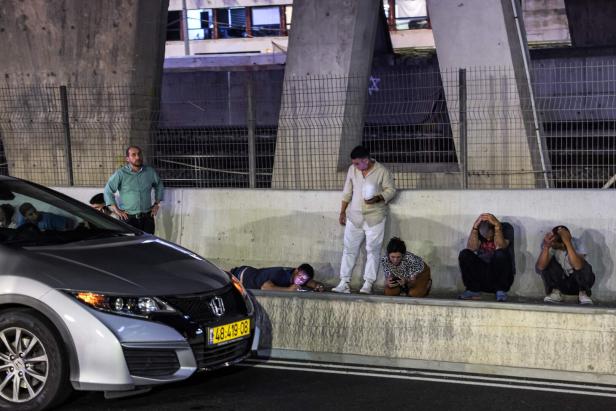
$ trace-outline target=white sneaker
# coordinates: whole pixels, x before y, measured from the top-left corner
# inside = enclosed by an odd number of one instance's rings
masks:
[[[359,292],[363,294],[372,294],[372,285],[373,283],[369,281],[365,281],[363,286],[362,287]]]
[[[350,293],[350,290],[349,283],[343,280],[339,283],[339,285],[331,289],[332,292],[341,293]]]
[[[582,305],[592,305],[593,303],[592,299],[583,291],[580,291],[579,294],[579,303]]]
[[[563,298],[561,292],[557,289],[553,289],[553,291],[548,295],[544,298],[544,302],[558,303],[563,301]]]

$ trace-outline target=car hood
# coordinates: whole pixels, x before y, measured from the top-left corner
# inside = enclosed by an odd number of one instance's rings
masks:
[[[222,288],[230,282],[228,275],[210,262],[179,246],[152,236],[146,236],[137,238],[118,238],[57,246],[29,247],[21,250],[16,264],[20,267],[11,271],[46,283],[55,288],[77,291],[89,291],[106,294],[145,296],[192,294],[207,292]]]

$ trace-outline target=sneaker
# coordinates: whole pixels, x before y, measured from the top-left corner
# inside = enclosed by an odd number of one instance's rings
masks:
[[[544,298],[544,302],[559,303],[563,301],[563,298],[561,292],[557,289],[553,289],[553,291],[548,295]]]
[[[465,290],[460,296],[459,294],[459,299],[466,300],[480,300],[481,298],[481,293],[479,292],[474,292],[469,290]]]
[[[507,293],[504,291],[497,291],[496,294],[496,301],[499,302],[503,302],[507,301]]]
[[[579,294],[579,303],[582,305],[592,305],[593,303],[592,299],[583,291],[580,291]]]
[[[362,287],[359,292],[363,294],[372,294],[372,282],[367,280],[368,281],[365,281],[363,286]]]
[[[333,292],[340,293],[350,293],[350,290],[349,283],[343,280],[343,281],[340,282],[338,286],[334,287],[331,291]]]

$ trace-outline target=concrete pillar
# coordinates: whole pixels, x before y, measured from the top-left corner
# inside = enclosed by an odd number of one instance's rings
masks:
[[[344,173],[350,162],[349,155],[351,149],[362,142],[364,109],[371,66],[380,7],[380,2],[369,0],[295,0],[293,4],[293,26],[290,32],[282,99],[278,125],[278,132],[272,184],[272,188],[323,189],[342,188]]]
[[[565,0],[566,13],[568,18],[572,45],[575,47],[616,46],[616,28],[613,23],[616,18],[616,3],[611,0]]]
[[[64,185],[68,184],[59,86],[67,85],[74,179],[76,185],[102,185],[117,166],[123,162],[124,148],[129,144],[147,145],[153,109],[157,109],[164,53],[168,0],[120,0],[113,2],[102,0],[33,0],[29,1],[5,0],[0,11],[0,43],[4,44],[0,61],[0,113],[0,133],[12,175],[51,185]]]
[[[529,61],[524,27],[517,0],[486,1],[480,0],[466,0],[462,2],[454,2],[447,0],[431,0],[428,5],[436,46],[458,158],[462,161],[460,142],[457,72],[459,68],[467,68],[468,156],[469,188],[528,188],[545,186],[544,169],[550,170],[544,142],[540,134],[527,67]]]

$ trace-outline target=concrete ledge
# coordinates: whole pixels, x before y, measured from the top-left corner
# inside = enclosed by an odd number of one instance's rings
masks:
[[[255,291],[255,295],[262,311],[262,337],[260,352],[275,358],[396,366],[400,367],[549,379],[616,385],[616,359],[613,355],[616,348],[616,309],[603,308],[443,300],[396,298],[391,297],[305,293],[295,294]]]

